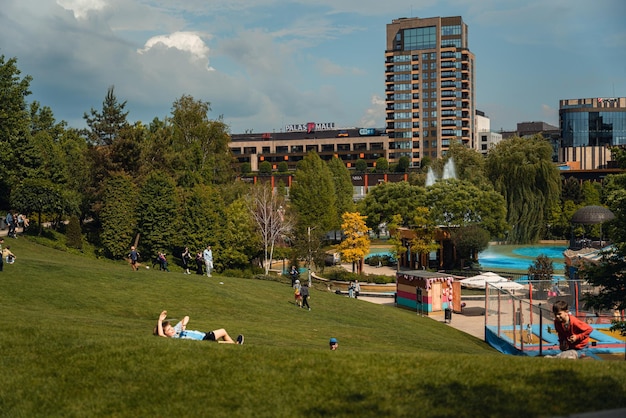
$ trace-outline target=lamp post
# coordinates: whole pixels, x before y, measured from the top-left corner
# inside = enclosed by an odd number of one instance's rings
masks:
[[[311,278],[311,265],[312,260],[311,239],[311,231],[315,229],[317,227],[307,227],[308,243],[308,287],[310,288],[312,283]]]

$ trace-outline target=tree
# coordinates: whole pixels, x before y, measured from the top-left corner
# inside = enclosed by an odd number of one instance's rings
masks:
[[[227,126],[220,117],[216,120],[210,120],[208,116],[210,109],[210,103],[195,99],[188,95],[184,95],[175,101],[172,108],[171,117],[173,144],[169,151],[174,153],[173,158],[179,171],[184,172],[188,170],[198,171],[206,184],[226,184],[231,182],[235,177],[232,154],[228,146],[230,139]]]
[[[335,191],[331,172],[327,164],[320,158],[318,154],[313,151],[307,154],[304,159],[299,162],[290,191],[290,198],[291,206],[297,219],[294,232],[294,238],[295,250],[301,257],[305,256],[309,261],[314,260],[319,267],[323,268],[324,254],[321,249],[328,231],[330,231],[336,223],[337,216]]]
[[[353,188],[351,178],[351,174],[341,159],[333,157],[328,163],[332,178],[336,200],[337,221],[335,226],[338,228],[341,224],[343,214],[347,212],[353,212],[355,208],[353,197]]]
[[[377,173],[384,173],[388,171],[389,169],[389,164],[388,160],[384,157],[381,157],[376,160],[375,169]]]
[[[337,246],[337,250],[340,252],[342,260],[352,264],[353,272],[355,271],[355,265],[357,265],[357,273],[362,274],[362,261],[369,252],[370,244],[368,233],[369,229],[365,223],[365,217],[356,212],[347,212],[343,214],[341,228],[346,238]]]
[[[102,205],[98,215],[98,219],[101,227],[100,234],[100,241],[105,255],[110,258],[117,259],[121,259],[127,256],[129,248],[135,239],[136,227],[137,189],[129,175],[121,173],[117,173],[106,179],[103,187],[102,200]]]
[[[485,174],[485,159],[483,155],[477,151],[464,145],[459,141],[452,141],[444,158],[431,164],[431,166],[437,173],[442,173],[445,166],[451,159],[455,168],[456,178],[462,180],[466,181],[480,187],[490,183]]]
[[[268,161],[264,161],[259,164],[259,173],[263,175],[270,175],[272,172],[272,164]]]
[[[80,222],[77,215],[71,216],[67,225],[66,234],[66,242],[68,247],[77,249],[82,251],[83,243]]]
[[[220,236],[218,237],[219,245],[215,254],[217,262],[216,267],[219,271],[220,269],[235,268],[242,269],[249,267],[251,259],[259,257],[259,250],[261,243],[256,230],[256,225],[252,218],[244,198],[239,198],[226,207],[225,212],[225,222],[223,230]]]
[[[539,135],[530,139],[516,137],[503,141],[496,145],[487,156],[486,167],[487,175],[494,185],[494,189],[504,196],[507,204],[507,221],[511,228],[508,237],[508,241],[515,244],[535,243],[542,235],[547,225],[546,221],[549,217],[549,211],[554,201],[559,198],[561,189],[560,174],[552,162],[552,146]]]
[[[609,223],[608,231],[613,241],[614,250],[605,252],[597,265],[584,265],[584,278],[598,290],[597,294],[586,294],[584,298],[585,305],[598,310],[605,309],[615,309],[623,312],[626,308],[626,174],[608,175],[605,181],[603,191],[603,201],[615,215],[615,219]],[[626,335],[626,322],[623,317],[618,321],[613,321],[613,329],[621,331],[622,335]]]
[[[528,269],[528,277],[534,287],[540,290],[545,290],[551,287],[554,271],[553,262],[550,258],[543,254],[541,254],[536,259],[532,265]]]
[[[405,156],[401,156],[398,160],[395,170],[397,172],[403,173],[407,171],[410,165],[410,161],[409,157]]]
[[[248,202],[248,208],[254,221],[257,231],[260,236],[263,247],[263,264],[266,276],[268,274],[271,264],[273,258],[274,248],[277,242],[289,234],[292,228],[292,223],[290,218],[286,212],[286,202],[283,197],[273,191],[269,182],[264,182],[253,186],[250,194],[250,198]]]
[[[36,213],[38,216],[37,220],[39,229],[37,234],[41,235],[42,231],[42,213],[58,213],[63,206],[62,195],[57,185],[46,179],[26,179],[18,185],[11,197],[11,203],[13,207],[26,214]]]
[[[91,107],[90,114],[84,113],[83,117],[88,125],[89,129],[87,133],[89,141],[93,144],[98,145],[111,145],[118,136],[121,130],[128,126],[127,117],[129,112],[124,112],[126,101],[119,103],[114,92],[114,86],[110,86],[102,104],[102,111],[100,112]]]
[[[160,251],[172,248],[176,245],[180,245],[180,226],[175,188],[173,181],[162,173],[156,172],[147,178],[139,193],[138,206],[136,210],[138,232],[142,235],[139,243],[140,251],[144,256],[153,255]]]
[[[461,260],[461,264],[463,264],[462,260],[466,259],[470,259],[473,261],[478,261],[478,253],[488,248],[491,236],[489,232],[476,224],[474,224],[450,229],[450,236],[458,255]]]
[[[503,197],[489,186],[482,189],[469,182],[452,179],[439,180],[427,188],[424,198],[424,206],[430,208],[430,215],[435,224],[450,227],[462,227],[472,225],[479,225],[493,236],[498,236],[506,230],[506,205]]]
[[[391,220],[387,224],[390,235],[388,242],[391,246],[391,252],[398,262],[397,263],[397,270],[399,271],[400,264],[399,261],[400,259],[407,250],[402,241],[400,231],[400,227],[402,223],[402,219],[401,215],[397,214],[392,216]]]
[[[432,222],[428,207],[418,207],[413,212],[412,221],[410,225],[411,229],[414,233],[413,237],[410,241],[410,248],[412,253],[416,254],[421,266],[427,266],[427,256],[433,251],[439,250],[439,245],[433,240],[435,239],[436,225],[432,223]]]
[[[365,160],[361,159],[357,159],[355,163],[355,168],[358,173],[365,173],[367,170],[367,163]]]
[[[358,205],[358,211],[362,214],[367,217],[367,224],[373,231],[378,231],[379,225],[384,222],[389,223],[394,215],[400,215],[402,219],[400,225],[407,226],[411,223],[413,216],[413,212],[417,207],[422,206],[423,199],[426,191],[423,187],[415,186],[403,181],[396,183],[383,183],[371,189],[365,197]]]
[[[210,244],[214,247],[214,265],[216,269],[221,262],[223,254],[219,240],[223,234],[226,217],[226,205],[224,201],[224,195],[217,186],[198,184],[189,189],[178,189],[180,201],[182,220],[178,236],[184,237],[184,242],[176,243],[181,247],[187,246],[191,249],[201,250]]]
[[[21,73],[17,66],[17,59],[13,58],[6,60],[4,55],[0,55],[0,207],[8,206],[12,188],[21,180],[17,172],[19,166],[18,162],[19,152],[14,151],[21,149],[20,145],[29,133],[29,119],[27,110],[26,97],[31,94],[30,89],[31,76],[20,77]]]
[[[288,170],[288,165],[286,161],[282,161],[277,165],[277,169],[279,173],[286,173]]]

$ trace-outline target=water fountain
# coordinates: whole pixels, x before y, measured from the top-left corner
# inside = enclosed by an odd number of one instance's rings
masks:
[[[441,179],[456,179],[456,170],[453,158],[449,158],[445,164],[443,170],[443,174]],[[432,186],[435,182],[439,180],[434,172],[430,166],[427,172],[426,182],[425,183],[426,187]]]

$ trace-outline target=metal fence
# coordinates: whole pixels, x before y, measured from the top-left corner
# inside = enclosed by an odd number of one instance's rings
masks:
[[[620,354],[624,358],[625,341],[609,331],[613,319],[624,319],[613,312],[591,312],[583,309],[582,297],[589,292],[594,292],[593,288],[578,280],[568,280],[560,282],[534,282],[528,285],[522,290],[511,291],[498,288],[496,284],[487,284],[485,300],[485,340],[495,348],[504,353],[511,354],[537,356],[560,353],[557,333],[554,329],[554,316],[552,312],[552,305],[557,300],[564,300],[569,304],[570,313],[594,327],[591,342],[591,353]]]

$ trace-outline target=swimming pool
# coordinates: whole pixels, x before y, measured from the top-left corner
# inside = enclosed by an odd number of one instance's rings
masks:
[[[527,271],[539,255],[545,255],[552,260],[555,272],[564,270],[564,259],[563,252],[567,249],[567,245],[542,245],[491,245],[484,251],[479,253],[478,259],[482,268],[498,269],[508,271]]]

